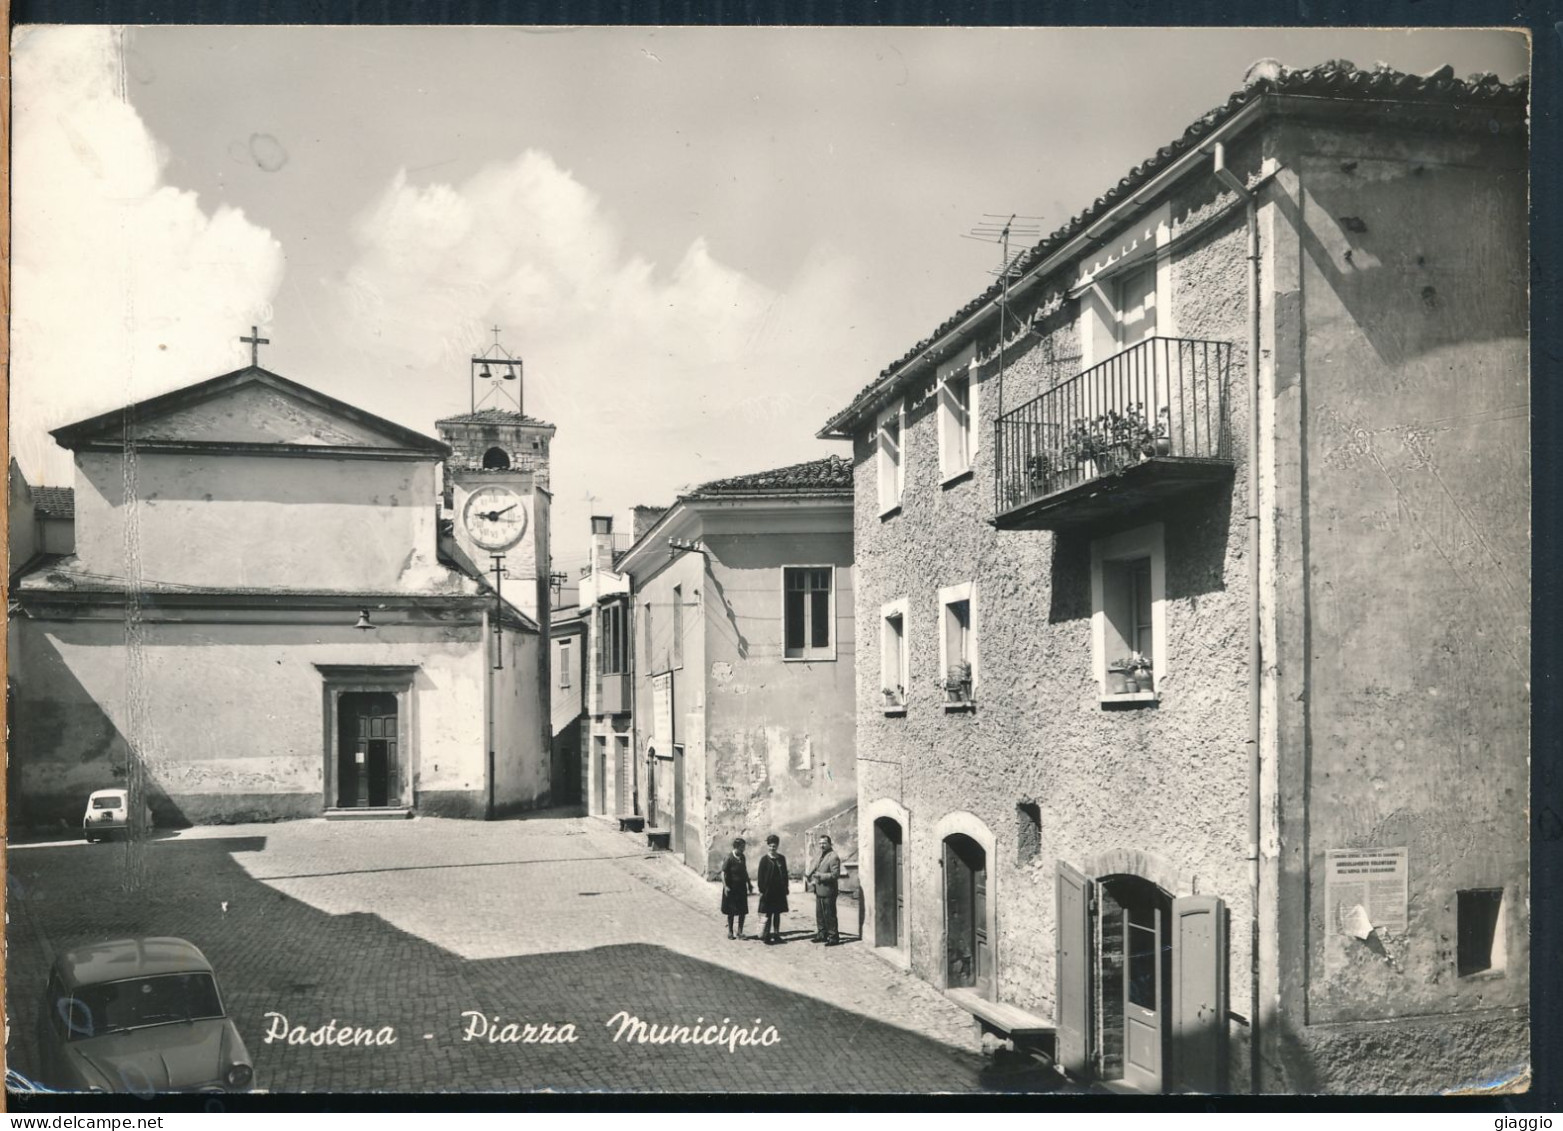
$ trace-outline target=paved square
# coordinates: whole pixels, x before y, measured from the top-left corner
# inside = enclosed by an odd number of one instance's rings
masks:
[[[542,816],[520,821],[297,822],[193,829],[134,845],[30,844],[9,851],[10,1066],[28,1075],[36,1064],[33,1028],[48,964],[55,950],[126,935],[177,935],[200,946],[218,971],[227,1003],[255,1061],[258,1088],[287,1092],[566,1090],[884,1092],[1054,1088],[1057,1078],[1015,1057],[1000,1063],[982,1053],[971,1018],[931,987],[883,963],[855,942],[834,949],[808,944],[812,898],[798,891],[784,923],[793,940],[780,948],[727,939],[716,887],[634,837],[587,818]],[[265,1040],[280,1018],[310,1031],[327,1024],[394,1028],[396,1043],[381,1047],[320,1047]],[[632,1041],[638,1031],[625,1017],[660,1026],[739,1027],[767,1044],[705,1045]],[[493,1041],[526,1024],[573,1027],[573,1043]],[[845,900],[843,925],[856,916]]]

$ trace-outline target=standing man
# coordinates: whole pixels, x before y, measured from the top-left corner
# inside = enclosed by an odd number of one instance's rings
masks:
[[[836,905],[839,880],[842,868],[840,857],[833,850],[831,837],[822,834],[819,839],[820,856],[805,878],[806,883],[812,879],[816,901],[816,933],[811,941],[828,945],[839,945]]]

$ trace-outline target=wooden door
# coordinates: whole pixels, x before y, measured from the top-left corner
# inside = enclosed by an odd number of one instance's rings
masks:
[[[628,737],[616,736],[617,754],[615,802],[617,814],[628,814],[632,812],[630,791],[631,771],[631,759]]]
[[[948,837],[944,844],[945,895],[946,905],[946,984],[948,988],[981,987],[985,990],[982,951],[986,946],[985,914],[986,894],[985,853],[979,844],[962,835]],[[979,929],[979,914],[984,922]]]
[[[400,801],[396,696],[391,693],[348,692],[339,696],[339,736],[337,802],[338,807],[386,806]]]
[[[1171,1033],[1170,1090],[1218,1093],[1227,1091],[1228,939],[1228,913],[1221,899],[1208,895],[1190,895],[1172,901],[1170,939],[1172,954],[1172,974],[1170,980]]]
[[[1061,861],[1057,867],[1056,908],[1056,1008],[1058,1066],[1073,1077],[1081,1079],[1089,1076],[1093,1057],[1095,1028],[1093,1011],[1094,963],[1092,950],[1094,882]]]
[[[899,823],[889,818],[878,818],[874,825],[875,946],[897,947],[903,944],[903,844]]]
[[[981,856],[980,862],[973,862],[973,923],[975,966],[975,984],[982,996],[989,999],[993,999],[993,971],[992,954],[988,930],[987,908],[988,904],[987,884],[988,876],[985,864],[985,852],[979,849]]]
[[[1163,1079],[1163,1052],[1162,1031],[1164,1018],[1163,941],[1165,926],[1161,907],[1141,905],[1128,906],[1124,917],[1125,943],[1124,1011],[1125,1020],[1124,1081],[1143,1091],[1160,1092]]]
[[[685,781],[684,748],[680,746],[673,746],[673,789],[671,845],[674,851],[681,854],[684,852],[685,838],[684,826],[685,822]]]
[[[592,755],[597,762],[592,769],[596,770],[596,786],[592,787],[592,811],[599,815],[605,815],[608,810],[608,739],[600,734],[592,738]]]

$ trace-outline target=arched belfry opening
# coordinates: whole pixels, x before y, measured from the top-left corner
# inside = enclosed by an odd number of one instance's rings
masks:
[[[509,454],[499,447],[489,447],[483,455],[482,465],[485,470],[508,470],[511,466]]]

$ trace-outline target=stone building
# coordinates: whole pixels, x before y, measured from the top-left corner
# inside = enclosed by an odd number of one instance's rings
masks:
[[[12,826],[77,824],[90,791],[122,783],[144,791],[160,825],[312,816],[492,815],[547,802],[549,791],[546,636],[521,606],[497,598],[483,571],[457,562],[475,536],[495,546],[535,546],[539,528],[530,494],[497,523],[458,513],[456,537],[440,535],[439,466],[451,452],[447,445],[254,365],[62,428],[52,435],[74,454],[73,543],[68,551],[41,556],[13,587],[8,656],[14,716],[9,767]]]
[[[950,991],[994,1029],[1056,1035],[1058,1062],[1068,1073],[1140,1090],[1419,1091],[1520,1072],[1528,1062],[1528,368],[1525,84],[1357,70],[1345,62],[1294,72],[1265,61],[1227,101],[1136,168],[872,382],[820,432],[855,443],[858,637],[858,776],[868,939],[877,953]]]

